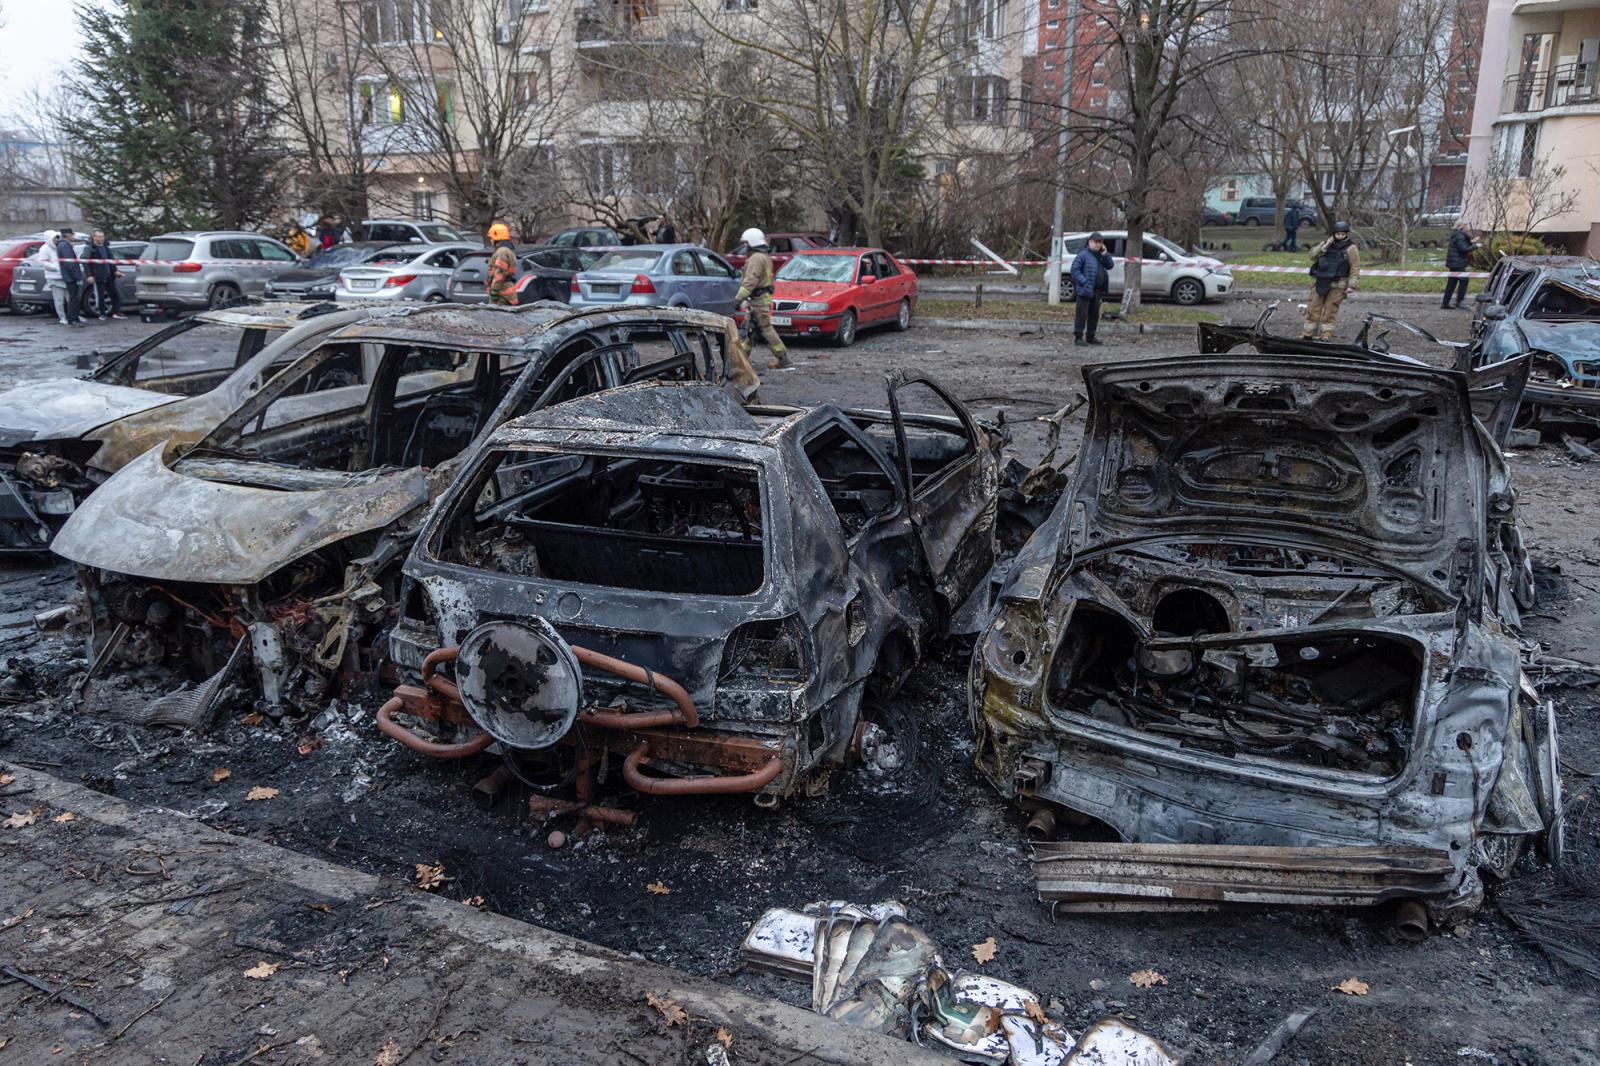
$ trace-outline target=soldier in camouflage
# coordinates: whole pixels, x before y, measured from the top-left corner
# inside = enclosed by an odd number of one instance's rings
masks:
[[[771,350],[773,358],[768,369],[779,369],[791,366],[786,347],[773,326],[771,317],[774,276],[773,263],[765,234],[761,229],[752,227],[743,232],[741,239],[750,249],[744,268],[736,301],[742,304],[748,300],[748,314],[751,320],[751,335],[741,342],[741,351],[748,358],[753,348],[753,334],[758,333]]]

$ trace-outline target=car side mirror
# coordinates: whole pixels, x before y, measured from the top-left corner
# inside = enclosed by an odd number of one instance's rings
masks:
[[[1474,297],[1475,301],[1480,304],[1488,304],[1491,300],[1491,295],[1487,292],[1479,292]]]
[[[1484,318],[1489,321],[1502,321],[1508,316],[1508,310],[1506,306],[1502,304],[1492,304],[1484,309]]]
[[[407,239],[409,243],[424,243],[420,237],[413,236]]]
[[[876,276],[871,274],[861,277],[860,284],[866,285],[875,284],[878,280]]]
[[[1171,254],[1163,250],[1159,255],[1160,260],[1167,262],[1173,261]]]

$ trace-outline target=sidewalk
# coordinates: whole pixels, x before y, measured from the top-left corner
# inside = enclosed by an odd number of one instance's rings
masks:
[[[707,1063],[706,1050],[725,1029],[732,1064],[770,1066],[890,1062],[929,1066],[949,1059],[552,932],[263,843],[231,836],[169,811],[144,810],[37,771],[0,767],[0,834],[0,1046],[0,1061],[232,1066],[303,1063],[640,1064]],[[671,1027],[648,997],[687,1014]]]

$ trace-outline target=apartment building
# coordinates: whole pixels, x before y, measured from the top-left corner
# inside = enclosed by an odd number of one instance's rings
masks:
[[[1485,17],[1482,54],[1468,154],[1466,213],[1481,224],[1498,211],[1487,199],[1508,197],[1511,224],[1519,229],[1526,224],[1537,236],[1574,254],[1600,254],[1600,0],[1489,0]]]
[[[1448,51],[1450,66],[1444,76],[1441,110],[1432,139],[1434,148],[1429,167],[1425,206],[1427,211],[1437,214],[1448,214],[1461,211],[1483,37],[1486,0],[1461,0],[1456,5]]]

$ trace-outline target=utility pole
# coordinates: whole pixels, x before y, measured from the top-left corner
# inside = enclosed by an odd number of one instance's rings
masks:
[[[1069,134],[1068,129],[1072,105],[1072,92],[1074,83],[1076,42],[1079,18],[1079,0],[1067,0],[1063,57],[1061,101],[1058,119],[1060,126],[1056,155],[1056,167],[1051,250],[1047,268],[1047,297],[1049,305],[1059,305],[1061,298],[1061,277],[1064,258],[1063,239],[1064,213],[1068,167]]]

